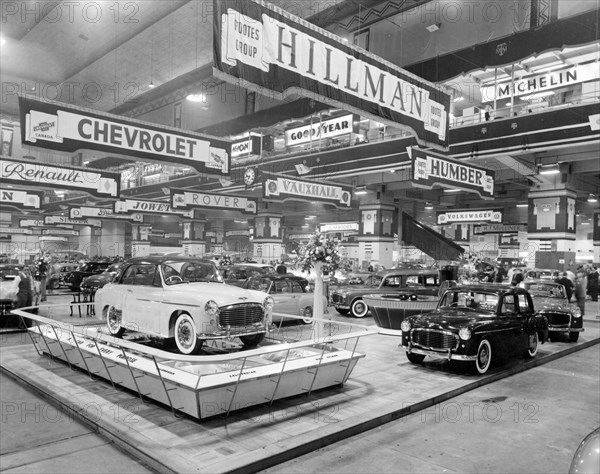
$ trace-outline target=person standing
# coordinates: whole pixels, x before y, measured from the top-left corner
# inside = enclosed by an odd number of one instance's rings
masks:
[[[587,288],[587,278],[585,273],[582,270],[577,272],[576,278],[575,295],[577,301],[577,305],[580,309],[582,318],[584,316],[584,312],[586,296]]]
[[[19,270],[18,274],[19,280],[17,284],[18,290],[17,289],[16,299],[14,307],[17,309],[23,307],[31,306],[33,299],[32,285],[31,276],[30,270],[26,267],[23,269]]]
[[[39,280],[41,285],[41,300],[42,302],[46,301],[46,287],[49,268],[49,258],[43,252],[35,263],[38,275]]]
[[[599,286],[599,275],[597,267],[593,267],[591,271],[588,276],[588,284],[587,282],[588,291],[590,295],[591,301],[598,302]]]
[[[571,299],[571,298],[573,294],[573,290],[574,286],[572,282],[568,277],[568,276],[567,272],[563,272],[560,277],[557,281],[557,283],[562,284],[565,288],[567,298],[570,303]]]

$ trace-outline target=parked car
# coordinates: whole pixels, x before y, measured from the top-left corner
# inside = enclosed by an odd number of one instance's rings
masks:
[[[270,329],[272,321],[273,298],[263,292],[238,288],[224,284],[221,274],[212,262],[188,257],[141,257],[126,261],[115,279],[98,290],[95,295],[95,314],[105,318],[109,333],[119,338],[127,329],[162,338],[173,338],[179,352],[186,355],[197,354],[205,340],[238,337],[245,346],[256,346]]]
[[[550,280],[527,280],[520,283],[519,286],[529,291],[534,303],[534,307],[537,313],[544,315],[548,321],[549,338],[554,339],[561,333],[568,334],[570,341],[575,342],[579,339],[579,333],[584,331],[583,324],[583,319],[580,308],[574,303],[570,303],[567,298],[565,289],[563,285]]]
[[[535,268],[531,269],[526,269],[524,276],[524,280],[531,279],[556,280],[560,277],[562,271],[555,269],[544,269]]]
[[[88,261],[77,267],[77,269],[69,273],[64,276],[64,281],[68,286],[71,291],[79,291],[82,280],[87,277],[95,274],[99,274],[106,270],[110,266],[111,262],[97,261]]]
[[[23,269],[23,265],[2,264],[0,267],[0,316],[5,316],[9,314],[14,307],[18,290],[18,285],[20,280],[19,276],[19,272]],[[36,306],[40,304],[41,300],[41,286],[40,282],[31,277],[32,287],[32,306]]]
[[[381,294],[396,291],[408,294],[427,295],[437,295],[439,291],[439,275],[437,270],[407,269],[397,269],[378,272],[368,276],[364,285],[351,285],[335,289],[331,295],[331,301],[337,311],[344,315],[349,313],[353,316],[359,318],[365,317],[370,310],[363,300],[363,296],[367,294]]]
[[[249,278],[243,283],[242,288],[258,290],[266,292],[274,299],[274,312],[296,316],[303,316],[302,322],[306,324],[312,323],[314,299],[314,293],[311,292],[309,283],[307,279],[293,275],[283,274],[275,274],[267,276],[257,276]],[[297,319],[274,315],[273,321],[292,320],[298,321]],[[323,300],[323,308],[327,308],[327,299],[324,295]]]
[[[571,462],[568,474],[597,474],[600,470],[600,427],[599,427],[585,437],[580,444],[575,453]]]
[[[275,274],[275,270],[272,266],[265,264],[243,263],[245,264],[236,264],[218,267],[220,270],[226,284],[237,286],[241,286],[249,277],[260,275],[268,275]]]
[[[49,278],[47,280],[47,289],[58,289],[66,285],[65,280],[64,281],[66,275],[76,270],[78,265],[73,263],[57,263],[52,265]]]
[[[532,359],[537,353],[539,344],[547,341],[548,323],[544,315],[536,313],[530,294],[523,288],[495,284],[489,285],[460,285],[452,287],[443,294],[436,309],[432,312],[421,315],[409,316],[401,323],[402,337],[402,344],[406,349],[407,358],[413,363],[417,364],[422,362],[426,356],[434,356],[446,359],[473,362],[477,372],[482,375],[487,372],[493,360],[499,355],[521,353]]]
[[[80,284],[80,289],[82,293],[89,295],[94,295],[96,291],[112,281],[118,273],[119,269],[123,266],[123,262],[119,262],[111,265],[101,273],[85,277]]]

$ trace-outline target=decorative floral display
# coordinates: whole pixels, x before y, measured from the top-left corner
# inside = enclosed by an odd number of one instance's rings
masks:
[[[307,245],[301,246],[298,250],[298,257],[296,262],[304,272],[310,272],[317,262],[323,263],[323,271],[332,273],[341,266],[342,258],[339,247],[337,243],[327,238],[325,235],[316,233],[312,235]]]
[[[224,254],[219,261],[219,264],[222,266],[228,265],[232,265],[232,261],[230,256],[225,254]]]
[[[33,263],[36,271],[37,276],[41,277],[46,276],[50,267],[51,260],[49,256],[44,254],[42,254],[37,257]]]

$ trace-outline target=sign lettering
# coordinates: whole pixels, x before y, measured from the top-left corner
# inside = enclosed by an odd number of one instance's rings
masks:
[[[435,213],[437,214],[437,224],[440,225],[462,222],[502,222],[503,215],[503,211],[499,209],[490,209],[488,210],[461,210]]]
[[[255,214],[257,211],[257,201],[238,196],[202,193],[171,189],[171,201],[174,209],[212,208],[238,210],[242,212]]]
[[[181,210],[174,210],[169,202],[142,200],[127,199],[114,202],[114,213],[123,213],[140,212],[148,214],[173,214],[191,218],[193,218],[193,210],[189,211]]]
[[[84,206],[81,207],[73,208],[70,209],[70,219],[78,219],[88,217],[104,218],[120,220],[131,220],[135,222],[143,222],[143,214],[139,212],[125,215],[116,215],[112,209]]]
[[[9,189],[0,189],[0,203],[21,208],[26,208],[39,209],[41,205],[43,194],[42,192],[38,192],[26,190]]]
[[[290,199],[304,200],[311,201],[315,200],[328,202],[343,206],[350,207],[351,203],[351,188],[347,186],[320,183],[283,178],[278,177],[276,180],[267,179],[263,184],[263,192],[265,197],[281,197],[281,200]]]

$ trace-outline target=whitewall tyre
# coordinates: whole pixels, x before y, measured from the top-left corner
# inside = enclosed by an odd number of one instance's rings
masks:
[[[106,323],[108,331],[113,337],[121,337],[126,329],[122,325],[122,311],[113,306],[109,306],[106,310],[105,314],[106,316]]]
[[[528,349],[526,350],[525,355],[528,358],[534,358],[536,355],[538,350],[539,342],[538,333],[536,332],[531,333],[533,334],[528,335],[529,342],[528,343]]]
[[[358,299],[354,300],[351,306],[351,310],[352,316],[356,317],[357,318],[362,318],[366,316],[368,312],[368,307],[362,299]]]
[[[477,351],[475,363],[475,368],[479,374],[485,374],[488,370],[491,364],[492,360],[492,348],[490,343],[487,339],[483,339],[480,343]]]
[[[305,324],[309,324],[313,323],[313,308],[311,307],[307,307],[302,311],[302,315],[304,319],[302,319],[302,323]]]
[[[192,317],[187,313],[182,313],[177,317],[174,328],[174,337],[177,350],[182,354],[187,355],[195,355],[200,352],[203,342],[197,338],[197,331]]]

